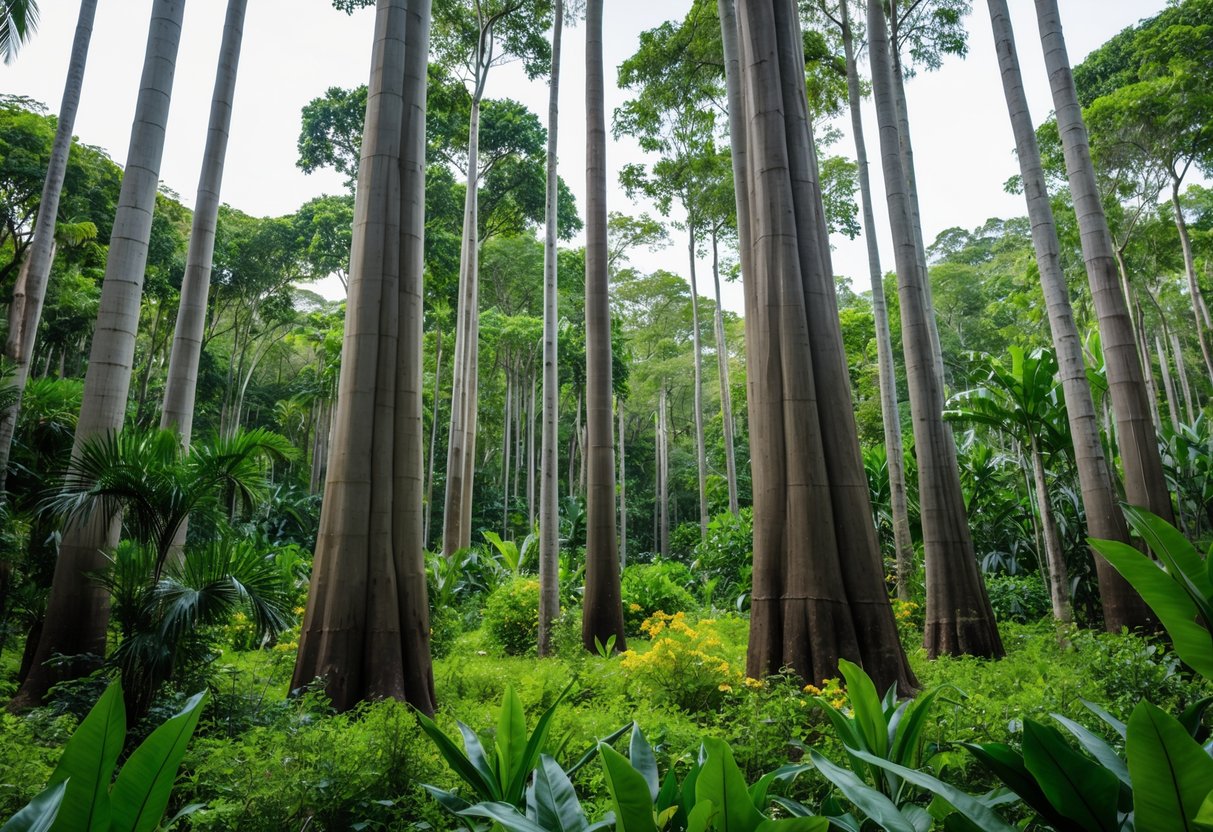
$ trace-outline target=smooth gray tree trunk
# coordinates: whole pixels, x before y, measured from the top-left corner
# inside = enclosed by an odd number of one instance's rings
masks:
[[[619,494],[619,557],[621,569],[625,568],[627,563],[627,520],[626,487],[625,423],[625,403],[623,399],[617,397],[616,404],[618,412],[619,476],[618,490]]]
[[[707,479],[706,446],[704,432],[702,368],[702,344],[698,305],[696,258],[697,239],[694,225],[690,223],[689,240],[689,269],[691,296],[692,326],[692,347],[694,355],[693,404],[696,438],[700,534],[702,539],[706,536],[709,513],[707,497]]]
[[[1197,279],[1190,231],[1183,213],[1179,192],[1181,181],[1177,176],[1172,176],[1171,201],[1175,224],[1180,238],[1188,290],[1193,309],[1195,324],[1195,331],[1210,378],[1213,379],[1213,353],[1210,349],[1208,332],[1213,325],[1203,301],[1202,293]]]
[[[713,229],[712,240],[713,266],[712,271],[715,296],[714,322],[719,381],[721,393],[721,410],[730,514],[737,515],[739,508],[732,398],[729,377],[729,356],[725,334],[722,308],[717,231]]]

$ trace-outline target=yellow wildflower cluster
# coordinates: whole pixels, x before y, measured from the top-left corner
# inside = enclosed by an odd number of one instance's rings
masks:
[[[919,608],[918,604],[912,601],[893,599],[892,604],[895,618],[899,624],[908,623],[913,617],[915,613]]]
[[[692,623],[683,612],[669,614],[658,611],[642,623],[640,630],[652,640],[650,648],[642,653],[631,649],[622,656],[621,667],[645,686],[687,711],[705,710],[718,706],[723,694],[732,693],[735,687],[763,686],[761,682],[746,678],[730,661],[716,619],[706,618]]]
[[[810,684],[803,686],[803,692],[815,697],[837,709],[844,709],[848,703],[846,691],[839,678],[830,678],[822,681],[821,687]]]

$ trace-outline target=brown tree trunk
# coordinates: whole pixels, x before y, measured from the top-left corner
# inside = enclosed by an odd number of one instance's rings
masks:
[[[603,62],[603,0],[586,0],[586,144],[587,174],[585,285],[587,446],[585,451],[587,475],[586,502],[586,563],[582,637],[584,649],[595,653],[598,642],[604,645],[613,637],[615,650],[626,651],[616,533],[612,385],[611,319],[610,315],[606,191],[606,139]]]
[[[1195,420],[1194,400],[1184,362],[1181,344],[1177,333],[1172,330],[1170,334],[1170,341],[1176,365],[1176,370],[1182,392],[1187,424],[1192,424]]]
[[[429,651],[429,626],[422,538],[422,414],[421,371],[426,89],[430,12],[430,0],[379,0],[355,217],[345,335],[332,454],[308,602],[292,684],[294,691],[320,677],[335,708],[346,711],[360,702],[385,697],[403,698],[424,713],[434,713],[434,690]]]
[[[1055,620],[1064,624],[1073,623],[1073,611],[1070,598],[1068,573],[1064,557],[1064,551],[1048,492],[1042,456],[1037,442],[1033,437],[1030,449],[1034,484],[1042,533],[1044,540],[1044,551],[1048,574],[1048,580],[1052,610]]]
[[[657,436],[657,483],[658,551],[663,559],[669,556],[670,517],[669,494],[669,441],[667,392],[664,380],[660,388]]]
[[[715,295],[714,320],[718,372],[721,394],[721,409],[726,468],[726,475],[729,498],[729,511],[734,515],[738,515],[739,509],[732,399],[729,377],[729,355],[725,335],[721,297],[718,244],[718,229],[712,229],[712,270]]]
[[[423,540],[427,550],[431,544],[433,481],[434,481],[441,384],[441,373],[443,350],[443,334],[440,326],[435,329],[436,346],[434,386],[433,390],[426,487]]]
[[[617,397],[616,404],[618,412],[619,478],[618,488],[619,494],[618,500],[619,522],[619,556],[621,569],[626,568],[627,558],[627,521],[626,488],[625,426],[624,400]]]
[[[835,676],[842,657],[860,663],[883,691],[894,683],[903,694],[917,685],[902,651],[885,585],[852,407],[849,382],[835,298],[834,279],[807,108],[798,4],[793,0],[737,0],[736,19],[742,111],[731,113],[730,128],[745,138],[746,164],[736,197],[748,204],[738,213],[749,217],[748,250],[743,252],[754,509],[754,570],[747,675],[759,678],[788,666],[810,683]],[[728,14],[721,14],[725,32],[734,26]]]
[[[960,482],[953,438],[942,418],[943,392],[935,365],[929,313],[924,301],[922,258],[916,242],[906,174],[902,166],[902,149],[885,17],[880,0],[868,0],[868,32],[886,192],[895,248],[902,319],[902,334],[919,471],[919,488],[926,568],[927,594],[925,645],[929,656],[967,654],[989,657],[1002,656],[1003,649],[973,549]]]
[[[1146,508],[1169,522],[1175,519],[1163,472],[1157,440],[1150,418],[1145,382],[1125,299],[1118,283],[1114,251],[1095,178],[1086,131],[1074,85],[1056,0],[1035,0],[1038,23],[1079,229],[1086,268],[1099,325],[1124,475],[1125,496],[1129,503]]]
[[[1160,366],[1169,419],[1172,431],[1177,433],[1179,429],[1179,402],[1170,370],[1168,354],[1161,336],[1155,334],[1155,346]]]
[[[702,348],[698,304],[696,261],[697,238],[694,224],[692,221],[689,225],[689,266],[692,320],[692,345],[694,361],[693,410],[695,423],[699,508],[699,521],[701,540],[706,536],[708,520],[706,446],[704,434],[702,369]]]
[[[1213,325],[1209,318],[1196,275],[1193,251],[1190,233],[1182,208],[1179,196],[1180,180],[1172,176],[1171,200],[1175,224],[1180,238],[1189,295],[1193,309],[1195,324],[1195,331],[1210,378],[1213,379],[1213,353],[1210,349],[1208,331]]]

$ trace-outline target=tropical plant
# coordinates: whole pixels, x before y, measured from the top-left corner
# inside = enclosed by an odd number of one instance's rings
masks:
[[[5,824],[0,832],[151,832],[158,827],[166,809],[180,763],[199,720],[207,695],[205,691],[190,698],[183,709],[152,732],[127,758],[114,781],[112,773],[126,741],[127,716],[123,704],[123,691],[119,682],[112,683],[69,740],[45,790]]]
[[[0,54],[5,64],[11,63],[18,53],[20,46],[32,36],[38,25],[39,8],[36,0],[3,0],[0,4]]]

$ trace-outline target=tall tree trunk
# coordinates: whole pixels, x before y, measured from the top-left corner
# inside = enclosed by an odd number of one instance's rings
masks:
[[[699,519],[701,539],[706,536],[708,519],[706,447],[704,432],[702,370],[702,348],[698,306],[696,258],[697,237],[693,221],[688,223],[689,229],[689,267],[693,334],[694,372],[693,408],[695,421],[699,506]]]
[[[1068,624],[1073,622],[1073,611],[1070,597],[1068,573],[1059,532],[1049,496],[1042,456],[1037,441],[1033,437],[1030,449],[1035,490],[1041,527],[1044,539],[1044,550],[1048,573],[1048,580],[1053,617],[1058,622]]]
[[[55,248],[54,242],[58,211],[81,93],[98,0],[83,0],[80,8],[52,150],[31,243],[10,304],[8,337],[4,352],[13,365],[13,385],[18,397],[0,416],[0,501],[4,498],[8,465],[12,441],[33,354]]]
[[[559,385],[558,362],[558,261],[557,240],[559,88],[564,6],[564,0],[555,2],[549,96],[546,173],[543,344],[543,404],[541,445],[539,511],[539,572],[540,586],[538,654],[545,657],[551,653],[551,627],[559,615],[559,524],[558,501]]]
[[[535,526],[535,488],[536,484],[535,455],[535,425],[537,401],[537,375],[532,361],[531,372],[531,379],[530,402],[527,412],[526,439],[527,450],[526,479],[527,526],[528,530],[533,530]]]
[[[1208,310],[1204,305],[1201,291],[1197,280],[1191,238],[1180,200],[1179,190],[1181,183],[1178,177],[1172,175],[1171,200],[1175,224],[1180,238],[1188,289],[1195,319],[1195,332],[1210,378],[1213,379],[1213,353],[1210,349],[1208,331],[1213,325],[1209,319]]]
[[[114,224],[73,449],[74,460],[85,441],[122,429],[130,384],[146,262],[185,0],[162,0],[153,6],[141,83]],[[104,655],[110,604],[108,594],[93,576],[107,566],[104,554],[118,543],[119,519],[96,512],[89,519],[65,525],[47,607],[46,618],[31,668],[14,701],[17,707],[38,705],[51,685],[91,671]],[[89,657],[51,668],[45,663],[56,655]]]
[[[379,0],[355,215],[345,335],[332,454],[308,602],[291,689],[297,689],[321,677],[335,708],[346,711],[361,701],[387,697],[403,698],[424,713],[434,713],[422,527],[422,308],[426,90],[430,13],[430,0]]]
[[[960,482],[953,439],[942,418],[943,392],[934,364],[930,322],[922,284],[926,279],[914,231],[906,174],[903,168],[893,77],[885,18],[880,0],[868,0],[868,32],[886,192],[894,242],[901,304],[903,342],[919,471],[919,487],[926,567],[927,593],[925,645],[929,656],[964,653],[982,656],[1002,656],[1003,650],[973,549]]]
[[[229,0],[212,100],[207,137],[194,212],[190,241],[165,389],[160,427],[176,429],[185,448],[190,445],[199,364],[207,315],[207,305],[215,242],[217,219],[242,43],[247,0]]]
[[[621,569],[627,566],[627,520],[626,487],[625,425],[625,401],[621,398],[616,398],[616,406],[618,411],[619,479],[618,496],[619,526],[619,556]]]
[[[1186,420],[1189,425],[1195,421],[1194,401],[1183,357],[1182,347],[1177,333],[1172,330],[1170,334],[1170,341],[1174,357],[1185,409]]]
[[[617,652],[626,650],[621,595],[615,508],[615,483],[612,396],[612,366],[606,194],[606,138],[603,61],[603,22],[604,0],[586,0],[586,146],[587,172],[585,285],[587,446],[585,452],[587,475],[586,502],[586,562],[582,637],[584,649],[595,653],[597,643],[606,644],[613,635]]]
[[[904,465],[904,455],[891,335],[876,232],[867,154],[862,119],[860,82],[854,51],[854,39],[849,16],[849,0],[840,3],[841,24],[846,61],[849,105],[853,135],[855,140],[864,230],[866,241],[877,347],[879,387],[889,483],[894,536],[897,593],[900,600],[908,600],[910,596],[909,580],[914,567],[914,549],[909,520]]]
[[[441,325],[435,328],[436,345],[434,386],[433,390],[431,419],[425,499],[425,511],[423,535],[423,542],[427,550],[431,544],[432,501],[435,466],[441,384],[441,373],[443,350],[443,336]]]
[[[882,691],[895,683],[902,692],[911,692],[917,684],[902,651],[886,589],[854,418],[805,89],[802,39],[796,0],[738,0],[735,21],[722,15],[725,30],[736,24],[743,109],[730,114],[730,128],[744,136],[747,163],[736,193],[751,223],[744,252],[746,345],[752,394],[749,399],[754,496],[754,556],[752,610],[746,674],[759,678],[788,666],[808,682],[835,676],[840,658],[861,663]]]
[[[729,376],[729,356],[724,329],[719,268],[718,237],[717,229],[712,230],[712,271],[715,296],[714,321],[719,380],[721,393],[721,408],[729,503],[729,511],[734,515],[738,515],[739,507],[732,400]]]
[[[512,440],[511,431],[513,424],[511,419],[514,394],[513,376],[507,365],[506,378],[505,411],[503,421],[502,466],[502,537],[508,535],[508,522],[510,502],[510,486],[511,480],[510,469]]]
[[[475,447],[474,414],[477,407],[474,353],[478,352],[478,158],[480,107],[479,98],[473,97],[469,127],[468,169],[459,286],[459,299],[452,387],[450,427],[448,447],[446,488],[444,506],[443,555],[448,557],[459,549],[470,545],[470,505],[466,480],[474,466]]]
[[[1099,326],[1124,475],[1125,497],[1130,504],[1141,506],[1169,521],[1174,519],[1156,438],[1150,418],[1145,383],[1124,295],[1117,284],[1117,273],[1113,246],[1100,199],[1090,155],[1087,134],[1074,85],[1056,0],[1035,0],[1038,23],[1079,229],[1086,268]]]
[[[1155,334],[1155,346],[1160,365],[1161,372],[1170,424],[1173,432],[1178,433],[1180,421],[1179,416],[1179,402],[1170,369],[1167,350],[1161,336]]]
[[[664,380],[660,388],[657,435],[657,485],[656,494],[657,498],[658,534],[657,539],[659,555],[663,558],[669,557],[670,518],[669,513],[669,453],[667,392]]]
[[[1043,294],[1045,298],[1054,347],[1056,352],[1089,536],[1128,543],[1129,536],[1102,443],[1095,407],[1086,371],[1082,341],[1073,314],[1067,281],[1061,265],[1059,243],[1034,129],[1021,78],[1014,34],[1005,0],[988,0],[995,42],[1009,114],[1015,138]],[[1118,632],[1122,626],[1139,627],[1146,619],[1147,610],[1134,589],[1093,549],[1107,629]]]

